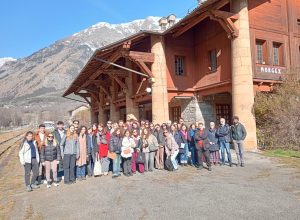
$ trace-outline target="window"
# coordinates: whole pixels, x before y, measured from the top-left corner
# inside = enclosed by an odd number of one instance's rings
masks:
[[[185,74],[185,57],[183,56],[175,56],[175,74],[178,76],[184,76]]]
[[[210,71],[216,71],[217,69],[217,54],[216,50],[211,50],[210,52],[209,50],[209,55],[210,67]]]
[[[225,118],[226,122],[226,123],[231,124],[231,105],[227,104],[216,104],[216,110],[217,122],[219,122],[220,118]]]
[[[283,64],[283,57],[282,44],[280,43],[273,42],[273,65],[278,66],[282,66]]]
[[[172,107],[171,110],[171,118],[172,122],[179,122],[179,120],[181,116],[181,107],[179,106],[177,107]]]
[[[257,63],[260,64],[267,64],[265,63],[266,59],[267,52],[266,49],[267,49],[266,46],[266,42],[262,40],[256,40],[256,49]]]

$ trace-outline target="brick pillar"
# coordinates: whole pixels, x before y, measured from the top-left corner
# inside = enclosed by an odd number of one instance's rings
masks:
[[[133,73],[130,72],[128,77],[126,79],[126,84],[128,88],[126,92],[126,116],[131,115],[133,115],[138,121],[139,119],[139,111],[138,104],[134,102],[135,101],[131,98],[133,94]],[[132,69],[132,63],[127,58],[126,60],[126,67],[128,67]]]
[[[115,99],[115,91],[114,84],[115,86],[114,82],[112,82],[112,86],[110,87],[111,91],[112,98],[110,102],[110,120],[113,122],[118,122],[118,121],[120,117],[120,113],[121,112],[117,111],[117,109],[114,103],[113,102]]]
[[[169,113],[168,96],[167,87],[166,64],[165,52],[164,43],[164,38],[161,36],[156,36],[152,35],[151,38],[151,52],[155,54],[154,62],[151,67],[151,70],[154,75],[155,81],[152,85],[152,121],[155,123],[161,123],[166,122],[169,118]]]
[[[244,124],[247,130],[247,137],[245,141],[245,150],[256,150],[257,148],[256,126],[255,117],[253,111],[254,98],[253,85],[253,74],[251,54],[250,38],[249,27],[249,20],[247,4],[247,0],[231,0],[231,8],[232,12],[239,14],[239,19],[234,23],[239,31],[239,36],[232,40],[232,97],[232,101],[233,115],[239,116],[240,122]]]

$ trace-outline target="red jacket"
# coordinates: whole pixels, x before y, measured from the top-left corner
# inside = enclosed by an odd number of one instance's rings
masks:
[[[100,158],[107,157],[108,152],[109,148],[110,138],[110,133],[108,132],[105,134],[106,138],[106,143],[108,144],[102,144],[100,139],[99,150],[99,156]]]

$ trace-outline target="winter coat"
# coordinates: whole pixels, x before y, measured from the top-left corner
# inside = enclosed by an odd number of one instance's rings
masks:
[[[24,163],[31,163],[32,158],[31,157],[31,149],[29,144],[26,140],[21,146],[21,148],[19,152],[19,159],[21,164],[24,165],[26,164]],[[32,142],[34,143],[36,151],[36,159],[39,164],[39,156],[38,149],[36,141]]]
[[[177,144],[180,145],[181,141],[181,137],[179,131],[176,131],[174,134],[171,130],[170,134],[173,135],[174,138]]]
[[[62,139],[59,132],[57,128],[54,130],[54,136],[56,141],[60,144]],[[63,129],[63,134],[64,132],[63,138],[66,134],[66,130]]]
[[[74,139],[72,136],[70,139],[65,136],[64,136],[60,144],[61,155],[76,155],[77,159],[79,157],[80,153],[80,149],[78,137]]]
[[[247,134],[245,127],[240,123],[235,124],[237,125],[232,125],[231,128],[231,136],[233,140],[238,140],[236,141],[243,140],[246,138]]]
[[[114,135],[112,135],[110,139],[109,150],[111,152],[113,152],[119,154],[121,153],[122,141],[122,137],[120,136],[121,137]]]
[[[194,147],[196,145],[195,138],[195,131],[196,133],[197,129],[191,129],[191,127],[188,131],[188,141],[189,145]]]
[[[135,143],[133,139],[131,137],[127,138],[129,137],[124,137],[122,141],[121,155],[123,158],[127,158],[131,157],[133,152],[134,152],[133,147],[135,147]],[[126,150],[129,150],[129,153],[125,153]]]
[[[202,147],[200,145],[200,141],[204,142],[203,143],[203,148],[206,150],[208,150],[210,147],[208,139],[208,132],[205,128],[202,133],[202,135],[200,134],[200,130],[197,130],[195,134],[196,146],[197,149],[202,149]]]
[[[165,144],[165,138],[163,134],[163,130],[161,128],[158,132],[156,129],[153,133],[153,134],[157,139],[158,143],[160,146],[164,146]]]
[[[99,149],[99,157],[102,158],[107,157],[109,148],[110,138],[111,136],[109,132],[105,133],[107,134],[103,134],[99,136],[100,143],[98,143]],[[102,143],[101,140],[104,139],[106,140],[106,144]]]
[[[217,151],[221,148],[219,148],[218,139],[216,136],[216,129],[209,129],[208,132],[208,141],[211,142],[213,142],[211,143],[213,144],[209,143],[210,146],[209,149],[211,152],[216,151]]]
[[[44,133],[44,137],[42,141],[39,134],[39,132],[37,132],[34,136],[34,141],[35,139],[38,149],[39,153],[43,144],[44,145],[47,138],[48,134],[47,132]]]
[[[187,144],[188,143],[188,139],[185,138],[183,133],[180,131],[176,132],[178,133],[177,136],[177,141],[176,141],[179,146],[181,146],[181,144]]]
[[[89,156],[93,155],[97,155],[96,154],[99,150],[99,148],[97,144],[96,136],[94,135],[90,136],[88,133],[87,138],[87,140],[88,152],[87,152]]]
[[[175,140],[174,136],[172,134],[168,134],[168,135],[165,139],[166,143],[165,148],[166,155],[169,156],[174,154],[174,150],[175,151],[179,149],[179,147],[176,141]]]
[[[216,132],[217,138],[218,136],[218,141],[220,142],[225,141],[227,143],[231,142],[230,141],[230,126],[227,124],[226,124],[223,126],[220,125]]]
[[[53,141],[49,142],[48,141],[48,145],[42,145],[41,151],[40,154],[40,158],[41,162],[50,161],[58,160],[59,161],[61,160],[61,156],[60,147],[58,143],[54,147],[54,145]]]

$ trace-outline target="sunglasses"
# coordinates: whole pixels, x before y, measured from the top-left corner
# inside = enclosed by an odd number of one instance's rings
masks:
[[[163,132],[165,134],[169,132]]]
[[[48,136],[48,138],[55,138],[52,136]]]

